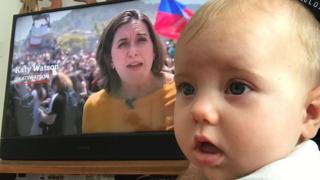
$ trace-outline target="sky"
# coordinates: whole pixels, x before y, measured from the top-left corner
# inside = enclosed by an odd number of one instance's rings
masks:
[[[32,20],[31,16],[29,16],[25,17],[19,18],[17,23],[19,24],[19,27],[24,27],[22,28],[17,28],[15,33],[16,33],[15,37],[15,41],[19,41],[25,39],[27,36],[32,25]],[[61,12],[55,12],[50,14],[50,17],[51,23],[54,21],[58,20],[70,12],[71,11],[63,11]],[[176,0],[179,2],[186,5],[191,4],[202,4],[208,0]],[[161,1],[159,0],[140,0],[143,1],[145,3],[158,3]]]
[[[18,41],[25,39],[28,34],[30,29],[31,29],[32,25],[32,16],[26,16],[17,19],[17,24],[19,24],[19,28],[16,28],[15,40]],[[50,14],[50,19],[51,23],[55,21],[60,19],[70,12],[72,11],[62,11],[60,12],[54,12]]]

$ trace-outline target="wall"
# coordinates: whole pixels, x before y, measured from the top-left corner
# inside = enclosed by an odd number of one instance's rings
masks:
[[[14,14],[17,14],[22,5],[20,1],[21,0],[9,0],[5,1],[0,1],[3,3],[0,7],[0,62],[0,116],[1,114],[0,121],[0,133],[1,131],[2,117],[4,101],[5,86],[6,84],[7,70],[9,54],[10,43],[11,35],[12,19]],[[85,3],[80,2],[76,2],[72,0],[63,0],[63,6],[68,6],[84,4]],[[46,7],[50,5],[50,1],[48,0],[42,0],[44,1],[39,1],[39,5],[41,6],[45,6]],[[104,0],[97,0],[97,2],[101,2]]]
[[[7,1],[2,1],[2,5],[0,7],[0,60],[0,116],[1,114],[0,121],[0,126],[1,128],[2,121],[3,105],[4,101],[5,83],[6,85],[7,70],[9,51],[11,35],[12,18],[14,14],[18,13],[19,10],[21,5],[20,0],[11,0]]]

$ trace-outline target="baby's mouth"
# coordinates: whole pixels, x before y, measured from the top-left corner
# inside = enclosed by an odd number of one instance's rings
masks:
[[[195,138],[194,154],[197,164],[205,166],[216,166],[221,163],[223,155],[223,151],[217,147],[214,143],[210,142],[208,139],[199,136]]]
[[[208,142],[201,142],[197,145],[199,146],[197,147],[201,152],[206,153],[214,154],[222,152],[215,146],[215,145]]]

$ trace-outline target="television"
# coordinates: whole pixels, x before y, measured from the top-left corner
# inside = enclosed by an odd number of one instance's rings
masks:
[[[116,15],[126,10],[135,9],[147,15],[154,26],[156,19],[160,0],[107,0],[109,1],[92,4],[74,6],[57,9],[14,15],[13,20],[8,68],[2,126],[1,141],[1,159],[8,160],[179,160],[185,158],[177,144],[172,130],[151,130],[114,132],[104,131],[82,133],[82,123],[83,107],[89,97],[104,88],[99,83],[101,79],[96,78],[100,72],[96,63],[96,51],[104,29]],[[73,112],[60,107],[65,117],[68,115],[68,123],[64,123],[62,133],[49,134],[52,125],[38,121],[43,112],[48,118],[53,105],[53,101],[57,98],[52,85],[53,79],[59,72],[64,72],[70,78],[76,76],[84,82],[85,92],[84,97],[79,91],[78,96],[65,95],[65,103],[75,105]],[[191,11],[196,11],[204,1],[177,0]],[[164,36],[159,35],[161,44],[165,50],[175,42]],[[166,69],[167,73],[175,74],[172,69]],[[77,87],[75,82],[72,93]],[[127,100],[127,106],[133,103]],[[54,114],[56,118],[62,114]],[[159,113],[155,109],[154,114]]]

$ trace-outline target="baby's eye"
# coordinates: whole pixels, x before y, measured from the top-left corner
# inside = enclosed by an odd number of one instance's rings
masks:
[[[242,82],[232,82],[227,88],[225,92],[227,94],[236,95],[240,95],[245,93],[251,90],[251,88],[246,84]]]
[[[177,89],[179,93],[180,91],[183,95],[187,96],[190,96],[194,94],[195,90],[193,86],[191,84],[187,83],[181,83],[178,87]]]

